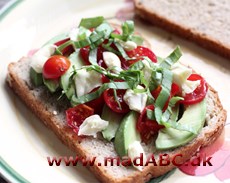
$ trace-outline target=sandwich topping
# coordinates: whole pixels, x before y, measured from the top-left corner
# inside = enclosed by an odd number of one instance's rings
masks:
[[[139,152],[144,153],[141,143],[151,143],[155,138],[155,145],[158,150],[169,149],[183,145],[195,138],[204,125],[206,110],[206,103],[205,98],[208,88],[207,84],[203,77],[195,73],[189,68],[178,62],[182,54],[180,48],[176,47],[166,58],[162,58],[155,55],[153,51],[145,46],[143,38],[134,32],[134,21],[125,21],[118,30],[115,26],[110,24],[102,17],[96,17],[82,19],[78,27],[73,29],[68,34],[62,34],[53,38],[35,53],[31,58],[31,69],[30,74],[33,84],[37,87],[44,84],[51,93],[59,92],[61,96],[69,99],[71,106],[66,112],[66,122],[71,129],[80,137],[91,136],[97,139],[100,132],[105,140],[114,142],[115,148],[119,156],[132,156]]]

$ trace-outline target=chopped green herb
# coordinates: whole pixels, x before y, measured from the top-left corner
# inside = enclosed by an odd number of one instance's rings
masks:
[[[81,26],[87,28],[87,29],[94,28],[100,25],[104,21],[104,17],[100,16],[96,17],[90,18],[85,18],[81,19],[81,21],[79,25],[79,27]]]
[[[175,50],[167,57],[161,62],[160,66],[164,68],[170,69],[172,65],[176,63],[180,58],[182,55],[182,53],[179,46],[177,46]]]

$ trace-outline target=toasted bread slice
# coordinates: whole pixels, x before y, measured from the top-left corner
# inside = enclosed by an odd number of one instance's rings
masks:
[[[135,14],[151,23],[185,38],[193,41],[202,46],[227,58],[230,58],[230,45],[229,41],[230,31],[230,1],[226,0],[212,1],[213,0],[199,1],[195,1],[187,0],[183,1],[177,0],[173,1],[167,0],[134,0],[135,8]]]
[[[112,142],[108,142],[104,140],[96,139],[88,137],[84,138],[78,137],[67,125],[65,119],[65,109],[69,108],[69,103],[62,100],[57,102],[57,96],[50,94],[44,86],[36,88],[32,86],[29,75],[30,63],[30,59],[26,58],[22,58],[19,62],[9,64],[7,81],[9,85],[13,90],[36,116],[59,137],[60,140],[80,156],[85,157],[97,157],[95,165],[89,167],[93,174],[102,182],[145,182],[154,177],[160,176],[173,169],[174,165],[165,166],[161,167],[152,165],[145,167],[143,171],[138,171],[132,167],[112,166],[103,166],[104,157],[117,157],[117,155]],[[207,113],[205,126],[196,138],[186,145],[166,152],[157,152],[151,144],[147,146],[143,144],[146,154],[154,153],[156,158],[159,153],[167,153],[171,156],[181,153],[183,156],[178,163],[182,163],[189,159],[193,155],[202,147],[210,144],[219,136],[223,129],[226,119],[226,113],[221,104],[216,91],[210,86],[207,95]],[[57,110],[57,116],[52,112]],[[98,166],[98,162],[102,163],[102,166]]]

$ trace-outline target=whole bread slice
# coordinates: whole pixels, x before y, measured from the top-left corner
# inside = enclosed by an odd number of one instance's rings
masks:
[[[230,58],[230,0],[207,0],[203,1],[195,0],[172,0],[134,0],[135,8],[135,14],[151,23],[185,38],[193,41],[202,46],[227,58]]]
[[[97,178],[102,182],[119,182],[117,183],[132,182],[146,182],[152,178],[162,175],[176,167],[171,164],[168,166],[154,166],[152,165],[145,167],[143,171],[138,171],[132,167],[114,166],[104,166],[103,163],[105,157],[118,157],[112,142],[108,142],[104,140],[87,137],[83,138],[78,137],[67,125],[65,119],[65,111],[69,106],[69,102],[64,100],[57,100],[57,95],[49,93],[47,89],[43,86],[36,88],[32,85],[29,76],[30,62],[29,58],[24,57],[19,61],[15,63],[11,63],[8,68],[8,73],[7,82],[12,89],[43,123],[55,133],[61,141],[80,156],[90,158],[97,157],[96,162],[93,166],[88,167]],[[193,140],[187,144],[181,147],[165,152],[156,151],[156,150],[152,144],[147,145],[143,144],[144,149],[147,156],[150,154],[154,153],[157,164],[159,160],[158,155],[161,153],[168,153],[170,158],[179,153],[184,156],[177,163],[182,163],[189,159],[202,147],[210,144],[219,136],[223,129],[226,119],[226,113],[221,104],[216,91],[210,86],[207,96],[207,113],[205,125],[200,134]],[[100,166],[98,165],[98,161],[103,164]]]

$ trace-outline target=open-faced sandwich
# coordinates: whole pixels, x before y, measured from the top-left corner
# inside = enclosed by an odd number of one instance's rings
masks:
[[[166,166],[159,166],[160,157],[166,153],[169,159],[179,154],[181,155],[175,160],[177,165],[181,164],[192,157],[201,147],[208,145],[214,141],[222,131],[226,118],[226,113],[219,100],[217,93],[205,80],[202,76],[196,73],[190,68],[182,64],[178,61],[182,55],[179,46],[165,58],[157,57],[140,34],[135,34],[133,21],[126,21],[120,26],[110,24],[102,17],[82,19],[78,27],[73,28],[70,32],[58,35],[47,42],[30,57],[23,57],[20,61],[10,64],[7,81],[9,85],[13,90],[41,120],[48,127],[59,137],[61,141],[80,156],[90,158],[97,157],[94,165],[88,167],[101,182],[144,182],[164,174],[173,169],[176,165],[171,163]],[[118,166],[105,165],[104,160],[109,157],[117,157],[126,161]],[[141,167],[132,162],[137,157],[142,157],[144,162]],[[155,163],[151,160],[150,155],[154,155]]]

